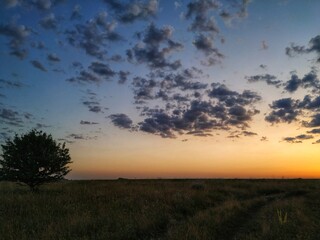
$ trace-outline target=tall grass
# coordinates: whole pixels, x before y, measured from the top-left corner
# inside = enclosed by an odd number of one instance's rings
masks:
[[[207,239],[227,240],[232,239],[291,239],[320,239],[320,181],[316,180],[126,180],[110,181],[69,181],[42,186],[39,193],[31,193],[27,188],[8,182],[0,182],[0,240],[7,240],[44,239],[42,240],[61,239],[96,239]]]

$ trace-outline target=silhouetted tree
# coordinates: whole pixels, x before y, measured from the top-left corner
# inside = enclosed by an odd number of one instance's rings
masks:
[[[8,140],[2,145],[2,154],[0,160],[0,179],[27,184],[31,189],[33,191],[37,190],[38,186],[46,183],[61,180],[67,173],[71,171],[67,165],[72,162],[69,154],[69,150],[65,147],[65,143],[56,143],[52,136],[41,131],[32,130],[28,133],[20,136],[16,134],[12,141]]]

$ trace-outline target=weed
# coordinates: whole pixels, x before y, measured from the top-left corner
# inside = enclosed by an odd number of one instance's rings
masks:
[[[277,209],[277,212],[278,220],[281,226],[282,225],[283,225],[287,223],[287,212],[282,212],[282,211],[281,209]]]

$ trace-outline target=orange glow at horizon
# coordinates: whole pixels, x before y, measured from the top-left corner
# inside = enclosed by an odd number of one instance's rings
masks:
[[[139,137],[133,135],[126,138],[114,137],[113,146],[107,144],[93,145],[79,145],[72,147],[71,152],[77,162],[72,166],[73,170],[68,177],[72,179],[112,179],[121,177],[130,178],[283,178],[320,178],[320,164],[317,156],[320,156],[320,150],[314,144],[292,144],[271,140],[263,143],[256,138],[249,137],[233,141],[222,136],[215,136],[210,139],[194,138],[185,142],[178,140],[166,139],[145,135],[144,138],[149,137],[150,141],[139,141]]]

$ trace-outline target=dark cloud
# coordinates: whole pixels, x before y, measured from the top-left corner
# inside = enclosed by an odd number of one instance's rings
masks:
[[[58,25],[57,19],[56,19],[54,14],[52,13],[50,13],[50,14],[46,16],[42,19],[40,20],[39,24],[45,29],[49,30],[53,30],[57,29]]]
[[[201,32],[205,32],[218,33],[219,31],[218,27],[216,25],[215,20],[213,16],[209,17],[208,15],[209,11],[215,10],[219,7],[218,2],[213,0],[198,0],[196,1],[191,1],[187,6],[187,11],[186,18],[188,19],[193,18],[193,21],[189,29],[192,31]]]
[[[7,8],[10,8],[15,7],[19,4],[19,0],[4,0],[4,3]]]
[[[88,71],[84,70],[81,70],[78,76],[67,79],[66,81],[73,83],[77,83],[81,84],[86,83],[95,83],[97,84],[101,82],[101,79],[99,77],[92,73]]]
[[[285,141],[291,143],[302,143],[302,141],[310,139],[313,139],[313,136],[311,135],[302,134],[300,135],[299,135],[295,137],[287,137],[283,139]]]
[[[109,117],[114,125],[120,128],[131,129],[132,129],[133,125],[133,123],[131,119],[125,114],[113,114],[109,116]]]
[[[289,92],[292,93],[298,90],[300,87],[306,89],[311,89],[311,92],[315,93],[319,93],[320,87],[320,82],[317,75],[316,71],[312,70],[309,73],[305,74],[303,78],[300,79],[296,74],[292,74],[291,77],[292,78],[285,83],[285,87],[284,89]]]
[[[261,49],[263,50],[267,50],[269,47],[264,39],[261,43]]]
[[[128,3],[124,3],[119,1],[113,0],[104,0],[107,5],[115,12],[116,18],[120,21],[124,23],[132,23],[136,21],[137,20],[147,20],[155,16],[158,10],[158,1],[156,0],[142,1],[135,1]]]
[[[114,31],[116,26],[116,22],[108,22],[106,19],[108,15],[104,12],[98,14],[95,18],[88,21],[82,24],[76,24],[74,29],[69,29],[64,32],[68,41],[70,45],[81,48],[89,55],[97,58],[101,60],[106,59],[107,50],[105,50],[108,43],[114,42],[122,40],[122,38],[119,34]]]
[[[60,62],[61,61],[59,57],[55,54],[53,53],[51,53],[47,55],[47,59],[52,62]]]
[[[288,56],[292,57],[299,54],[304,54],[313,52],[317,54],[317,60],[316,60],[319,64],[320,60],[320,35],[318,35],[310,39],[308,47],[304,46],[298,46],[292,43],[290,47],[287,47],[285,51]]]
[[[319,144],[320,143],[320,139],[317,140],[311,144]]]
[[[101,77],[105,78],[103,79],[108,79],[112,77],[116,74],[109,66],[109,65],[99,62],[92,62],[89,67],[89,69],[93,71],[93,72]]]
[[[218,49],[215,45],[216,38],[219,37],[222,43],[225,39],[220,35],[220,31],[214,14],[216,11],[220,11],[219,15],[222,19],[230,24],[233,19],[239,19],[243,18],[247,16],[247,6],[249,1],[245,0],[237,1],[232,1],[232,3],[219,2],[214,0],[192,0],[187,6],[186,19],[192,20],[188,30],[195,33],[195,39],[193,43],[196,49],[204,53],[207,59],[201,61],[202,65],[208,66],[212,66],[216,64],[221,62],[221,60],[224,56]]]
[[[82,16],[80,12],[81,10],[81,6],[77,4],[78,5],[75,5],[72,11],[70,18],[70,20],[78,20],[82,18]]]
[[[22,46],[29,35],[31,34],[32,30],[24,25],[17,25],[12,23],[10,24],[0,24],[0,35],[3,35],[9,38],[10,40],[8,44],[10,50],[10,54],[19,58],[20,59],[24,59],[27,55],[27,50],[23,48],[22,47]]]
[[[94,122],[93,122],[81,120],[80,123],[82,125],[95,125],[100,123]]]
[[[119,84],[123,84],[127,82],[128,77],[130,74],[130,72],[126,71],[122,71],[122,70],[118,72],[119,79],[118,82]]]
[[[30,3],[35,6],[40,10],[49,10],[52,6],[54,1],[48,0],[33,0],[35,1],[31,1]]]
[[[302,143],[302,141],[300,140],[296,140],[296,138],[294,137],[286,137],[282,139],[285,141],[291,143]]]
[[[81,103],[84,103],[82,104],[88,107],[89,111],[96,113],[102,112],[102,109],[100,105],[99,104],[101,103],[94,101],[85,101]]]
[[[318,129],[313,129],[307,132],[307,133],[314,134],[320,134],[320,128],[316,128]]]
[[[312,127],[310,128],[316,127],[320,127],[320,114],[318,113],[312,116],[310,121],[308,122],[304,122],[304,126],[307,127]]]
[[[231,107],[237,105],[241,105],[243,106],[253,104],[261,100],[261,96],[260,96],[256,93],[249,90],[244,90],[241,94],[235,91],[229,90],[224,84],[216,83],[211,84],[212,88],[207,95],[212,98],[215,98],[227,105],[225,106]]]
[[[298,106],[299,106],[299,101],[291,98],[285,98],[274,101],[270,106],[270,108],[273,109],[265,118],[265,120],[271,123],[275,123],[284,122],[290,123],[297,120],[297,116],[299,115],[301,111]]]
[[[134,59],[136,63],[144,63],[148,65],[152,69],[156,69],[167,68],[173,70],[178,69],[181,65],[180,60],[172,61],[168,61],[168,55],[175,51],[181,50],[184,46],[182,44],[173,40],[172,39],[173,28],[169,26],[165,26],[162,28],[157,28],[154,24],[150,24],[145,31],[138,34],[143,36],[142,43],[136,44],[133,48],[128,50],[127,53],[128,60],[132,62]],[[164,45],[164,47],[160,46]]]
[[[44,42],[40,41],[36,41],[38,42],[32,42],[30,45],[31,47],[41,50],[46,48]]]
[[[259,135],[257,133],[249,131],[242,131],[242,135],[247,136],[254,136]]]
[[[267,65],[263,64],[260,64],[259,66],[260,68],[265,70],[266,68],[267,70]]]
[[[176,105],[174,99],[170,103],[170,107],[165,109],[159,108],[151,108],[145,107],[141,115],[146,118],[138,124],[140,130],[146,132],[154,134],[166,138],[175,138],[177,134],[189,134],[197,136],[210,136],[213,130],[228,130],[234,127],[237,128],[245,129],[249,127],[249,123],[254,115],[260,112],[254,108],[253,104],[259,101],[262,98],[252,91],[246,90],[240,93],[228,89],[225,85],[216,83],[217,84],[212,84],[212,90],[207,92],[210,98],[215,99],[215,101],[193,100],[188,97],[177,95],[178,99]],[[245,133],[250,134],[249,132],[243,132]]]
[[[25,49],[13,49],[10,51],[10,55],[16,56],[17,57],[21,60],[25,59],[27,57],[28,51]]]
[[[268,141],[268,138],[266,136],[262,136],[260,140],[261,141]]]
[[[22,114],[17,111],[7,108],[0,108],[0,116],[1,122],[7,125],[22,127],[23,125]]]
[[[16,81],[10,81],[2,79],[0,79],[0,88],[14,88],[19,89],[25,87],[27,86],[23,83]]]
[[[36,68],[42,71],[47,72],[47,70],[42,64],[41,62],[40,64],[40,62],[36,60],[33,60],[29,62]]]
[[[212,56],[216,57],[213,59],[220,59],[224,57],[223,54],[220,53],[218,49],[213,46],[214,42],[212,38],[209,37],[202,34],[201,34],[197,36],[193,43],[196,48],[201,51],[207,56]]]
[[[267,74],[263,74],[265,75],[260,75],[248,76],[244,77],[248,80],[249,83],[260,82],[265,82],[269,85],[272,85],[277,87],[277,88],[281,86],[282,81],[277,79],[277,77],[273,75]]]
[[[81,140],[84,140],[86,138],[81,134],[77,134],[73,133],[66,136],[67,139]]]
[[[36,123],[35,129],[36,127],[38,129],[51,127],[52,126],[40,123]]]
[[[296,74],[294,74],[290,77],[292,78],[286,82],[285,87],[284,89],[289,92],[291,93],[296,91],[298,89],[302,82],[298,77]]]

